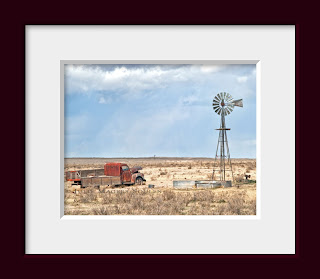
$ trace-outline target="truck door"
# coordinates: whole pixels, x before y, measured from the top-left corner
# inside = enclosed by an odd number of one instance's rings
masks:
[[[121,173],[122,171],[121,176],[122,182],[131,182],[131,172],[128,166],[124,165],[120,167],[122,168]]]

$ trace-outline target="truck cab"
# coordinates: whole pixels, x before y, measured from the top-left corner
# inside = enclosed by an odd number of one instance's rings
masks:
[[[121,178],[122,183],[131,183],[131,180],[132,174],[129,167],[125,164],[121,164],[120,168],[120,172]]]
[[[107,176],[119,176],[121,180],[121,184],[136,184],[141,185],[145,181],[146,181],[144,178],[144,174],[140,173],[139,170],[143,168],[139,167],[135,167],[131,169],[130,169],[128,165],[123,163],[106,163],[104,166],[104,174]]]

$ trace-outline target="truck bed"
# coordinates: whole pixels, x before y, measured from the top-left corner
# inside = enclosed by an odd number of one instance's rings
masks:
[[[106,186],[121,185],[121,181],[120,176],[106,176],[102,175],[104,176],[86,177],[82,177],[81,179],[81,183],[82,187],[97,186]]]
[[[66,174],[66,180],[69,181],[79,181],[81,178],[91,176],[100,176],[104,175],[104,169],[92,169],[90,170],[85,170],[71,171],[67,171]]]

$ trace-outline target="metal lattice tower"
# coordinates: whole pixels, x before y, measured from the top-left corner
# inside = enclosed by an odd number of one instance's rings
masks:
[[[215,180],[216,173],[218,173],[220,177],[220,181],[226,181],[226,172],[231,172],[231,176],[233,181],[233,175],[229,149],[228,145],[227,134],[226,130],[230,130],[230,128],[226,128],[225,121],[225,116],[229,115],[233,110],[234,106],[243,107],[242,99],[237,100],[233,100],[232,96],[228,93],[222,92],[217,94],[217,95],[213,100],[213,108],[216,113],[221,116],[220,128],[215,130],[219,130],[219,135],[214,164],[212,179]]]

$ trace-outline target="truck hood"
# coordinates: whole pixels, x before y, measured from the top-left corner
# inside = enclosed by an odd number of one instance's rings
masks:
[[[140,166],[136,166],[131,168],[130,169],[132,173],[134,173],[139,172],[137,171],[142,170],[142,167]]]

